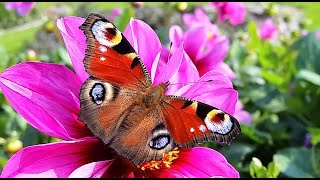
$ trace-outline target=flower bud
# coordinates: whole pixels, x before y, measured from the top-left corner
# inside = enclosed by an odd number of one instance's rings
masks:
[[[37,61],[37,56],[36,52],[32,49],[28,49],[27,52],[27,61]]]
[[[177,3],[176,4],[176,9],[181,12],[182,12],[186,11],[188,7],[188,3],[186,2],[179,2]]]
[[[144,4],[144,2],[133,2],[131,3],[134,8],[139,8],[143,6]]]
[[[52,21],[48,21],[45,25],[45,27],[44,27],[46,32],[50,33],[54,32],[55,26],[53,22]]]
[[[23,148],[23,143],[18,139],[13,139],[15,140],[10,140],[5,144],[4,151],[10,153],[15,153],[21,149]]]

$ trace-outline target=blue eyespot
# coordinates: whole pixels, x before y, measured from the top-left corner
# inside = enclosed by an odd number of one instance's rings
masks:
[[[106,92],[104,86],[102,84],[98,83],[96,83],[93,87],[90,92],[90,96],[91,96],[93,102],[99,105],[102,103],[105,97]]]
[[[159,136],[158,136],[154,138],[149,142],[149,146],[154,149],[160,150],[165,148],[170,142],[170,137],[167,135],[161,135]]]

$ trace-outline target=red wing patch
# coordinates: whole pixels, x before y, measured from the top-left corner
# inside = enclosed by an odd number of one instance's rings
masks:
[[[176,143],[182,146],[187,147],[193,146],[208,141],[213,141],[217,140],[224,143],[229,144],[236,135],[240,133],[241,130],[238,122],[235,118],[223,111],[209,105],[199,102],[193,100],[185,99],[181,97],[171,96],[167,96],[163,102],[162,109],[163,114],[165,118],[165,123],[172,136]]]

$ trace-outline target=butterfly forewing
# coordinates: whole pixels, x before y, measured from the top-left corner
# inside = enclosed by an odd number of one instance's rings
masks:
[[[130,88],[130,89],[143,88],[147,87],[151,85],[151,79],[146,68],[133,48],[121,32],[116,27],[114,24],[105,18],[97,14],[92,13],[79,28],[85,32],[87,47],[84,61],[85,69],[91,76],[111,82],[119,86]]]
[[[197,101],[176,96],[166,96],[162,104],[163,113],[166,125],[176,143],[184,147],[195,146],[196,144],[200,144],[207,141],[219,141],[224,143],[229,144],[236,135],[240,133],[241,130],[238,121],[232,116],[223,111],[211,106]]]

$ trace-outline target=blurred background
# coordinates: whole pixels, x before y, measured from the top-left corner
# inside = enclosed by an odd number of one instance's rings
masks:
[[[59,32],[56,26],[56,20],[61,17],[70,16],[77,16],[85,18],[92,12],[111,18],[120,30],[124,30],[131,17],[143,20],[155,30],[163,44],[170,46],[168,33],[171,25],[178,25],[184,29],[188,28],[182,19],[184,13],[193,13],[197,7],[202,7],[212,23],[218,26],[221,34],[227,37],[230,45],[223,60],[232,70],[235,76],[232,80],[234,87],[239,93],[239,99],[244,107],[239,107],[243,115],[243,121],[240,120],[242,132],[228,147],[215,143],[206,143],[205,145],[221,152],[227,159],[240,173],[240,177],[320,177],[320,29],[320,3],[288,2],[243,3],[246,13],[243,21],[237,24],[227,21],[220,21],[218,8],[206,2],[199,3],[185,2],[172,3],[128,2],[110,2],[106,3],[94,2],[37,2],[32,4],[28,10],[20,11],[18,5],[9,5],[5,3],[0,3],[0,72],[11,66],[20,62],[31,61],[53,62],[65,65],[72,69],[71,62]],[[0,90],[0,172],[10,157],[21,148],[32,145],[53,142],[58,140],[41,133],[28,124],[10,105]]]

